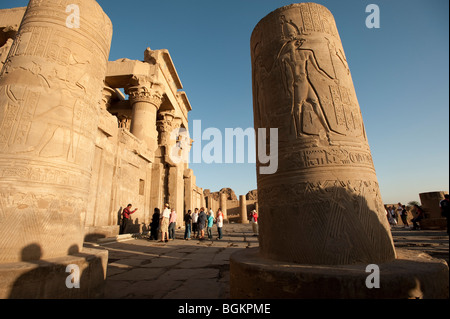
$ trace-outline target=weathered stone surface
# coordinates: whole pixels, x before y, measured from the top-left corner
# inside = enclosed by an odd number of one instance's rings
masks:
[[[210,194],[212,195],[215,200],[219,201],[220,199],[221,194],[225,194],[226,198],[226,200],[236,200],[238,199],[233,189],[229,188],[222,188],[220,191],[211,193],[209,192],[208,192],[204,195],[207,196]]]
[[[346,58],[332,14],[323,6],[313,3],[299,3],[280,8],[269,14],[258,23],[251,36],[251,51],[255,129],[262,128],[274,128],[278,128],[278,170],[273,174],[264,174],[260,172],[261,163],[257,162],[257,175],[261,254],[267,258],[307,264],[328,264],[379,263],[395,259],[395,252],[386,218],[364,126]],[[261,141],[258,135],[258,153]]]
[[[445,230],[447,227],[447,223],[446,218],[442,216],[439,204],[440,204],[440,201],[444,199],[444,195],[449,193],[446,191],[438,191],[434,192],[419,193],[419,195],[422,206],[425,212],[425,217],[427,217],[420,222],[420,229],[441,229]]]
[[[71,2],[83,10],[79,28],[68,28],[66,24],[67,15],[66,6],[48,0],[30,2],[0,76],[0,219],[0,245],[2,249],[0,263],[36,259],[23,248],[32,244],[41,246],[41,258],[48,259],[80,251],[83,245],[84,224],[94,152],[95,133],[97,129],[98,111],[102,97],[102,91],[112,34],[111,22],[95,0],[75,0]]]
[[[108,255],[108,251],[103,249],[84,248],[82,253],[60,257],[52,258],[45,260],[35,260],[27,262],[0,263],[0,299],[62,299],[85,298],[100,298],[104,297],[104,292]],[[66,285],[66,280],[69,274],[66,270],[67,265],[78,265],[80,272],[80,288],[75,288],[69,289]]]
[[[258,194],[257,190],[253,190],[249,191],[246,195],[246,199],[249,200],[256,200],[256,202],[258,198]]]
[[[444,299],[449,297],[448,272],[448,267],[444,260],[432,258],[425,253],[398,249],[398,259],[378,264],[380,273],[379,288],[369,289],[366,284],[366,280],[370,273],[366,272],[367,264],[340,265],[303,265],[272,260],[261,257],[256,249],[251,248],[234,253],[230,259],[230,288],[231,298],[242,299],[279,299],[283,298],[328,299],[428,299]]]

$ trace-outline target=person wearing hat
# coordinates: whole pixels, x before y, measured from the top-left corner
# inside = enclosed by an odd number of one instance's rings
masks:
[[[169,220],[171,212],[169,208],[169,204],[166,203],[162,214],[161,215],[160,226],[161,224],[161,238],[160,242],[168,242],[169,235],[168,232]]]
[[[252,227],[254,234],[254,236],[257,236],[258,234],[258,224],[257,219],[258,221],[258,215],[256,211],[257,210],[252,210],[251,215],[251,219]]]

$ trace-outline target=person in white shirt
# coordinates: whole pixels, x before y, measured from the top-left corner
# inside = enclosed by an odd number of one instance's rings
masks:
[[[217,219],[216,217],[217,222],[218,236],[219,236],[218,239],[222,239],[222,235],[223,219],[223,212],[222,214],[221,208],[219,208],[217,214]]]
[[[199,234],[198,226],[197,221],[198,223],[198,208],[195,208],[194,213],[192,213],[192,228],[193,236],[194,238],[198,238]]]
[[[168,242],[168,237],[169,239],[168,232],[169,220],[171,212],[169,208],[169,204],[165,204],[165,207],[162,214],[161,215],[160,226],[161,224],[161,238],[160,242]],[[167,237],[167,238],[165,237],[166,235]]]

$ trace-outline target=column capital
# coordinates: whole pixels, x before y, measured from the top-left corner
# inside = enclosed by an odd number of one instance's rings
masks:
[[[145,102],[153,104],[158,110],[161,105],[164,98],[162,93],[158,90],[150,89],[146,86],[131,86],[126,89],[125,93],[129,95],[129,98],[132,105],[137,102]]]
[[[108,109],[110,105],[112,98],[115,93],[115,91],[113,88],[106,86],[105,85],[102,91],[102,103],[101,107],[105,109]]]
[[[174,111],[166,111],[158,113],[159,117],[157,121],[157,123],[158,131],[163,132],[170,132],[181,127],[182,121],[181,117],[176,116]]]

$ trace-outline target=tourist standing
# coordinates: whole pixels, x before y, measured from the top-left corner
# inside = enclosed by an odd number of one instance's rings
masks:
[[[413,230],[419,230],[419,227],[417,223],[421,221],[424,217],[424,212],[422,208],[416,204],[414,206],[416,209],[417,215],[416,217],[412,219],[413,225]]]
[[[171,210],[169,221],[169,225],[168,229],[169,235],[169,239],[175,240],[176,220],[177,215],[175,210],[173,207]]]
[[[396,225],[396,222],[391,212],[391,207],[389,207],[385,205],[385,209],[387,218],[391,229],[392,229],[392,227]]]
[[[198,228],[198,208],[195,208],[194,213],[192,213],[192,229],[194,238],[198,238],[199,237]]]
[[[223,214],[221,210],[221,208],[219,208],[217,214],[217,225],[218,235],[218,239],[222,239],[222,235],[223,219]]]
[[[185,231],[184,238],[186,240],[190,240],[191,232],[191,223],[192,221],[191,210],[187,210],[189,211],[184,215]]]
[[[401,218],[401,219],[403,223],[405,228],[409,228],[409,225],[407,219],[407,213],[406,206],[404,205],[402,205]]]
[[[132,204],[128,204],[126,208],[123,209],[122,214],[122,221],[119,234],[123,234],[125,232],[126,228],[127,225],[131,217],[131,213],[132,214],[139,208],[137,208],[132,211],[131,212]]]
[[[159,229],[160,221],[160,210],[159,208],[155,208],[154,211],[154,213],[152,217],[152,221],[150,225],[150,235],[149,239],[152,240],[157,240],[158,238]]]
[[[211,209],[208,213],[207,224],[207,234],[209,239],[212,239],[212,229],[215,219],[212,211]]]
[[[398,221],[398,216],[396,212],[395,206],[393,204],[390,208],[390,212],[392,217],[395,221],[395,225],[397,225]]]
[[[403,210],[402,204],[399,202],[396,209],[396,216],[400,216],[401,218],[401,214]],[[398,222],[398,219],[397,220]]]
[[[252,236],[258,236],[258,215],[255,209],[251,213],[251,218],[252,228],[254,235]]]
[[[168,204],[165,204],[165,207],[161,216],[160,222],[161,238],[160,242],[167,242],[168,240],[168,230],[170,214],[171,212]]]
[[[199,212],[197,224],[198,230],[200,233],[199,239],[204,239],[205,226],[207,218],[206,214],[204,210],[204,207],[202,207]]]
[[[442,216],[446,218],[447,220],[447,234],[449,234],[449,228],[450,210],[450,203],[449,194],[445,194],[444,196],[444,200],[441,200],[439,204],[440,206]]]

